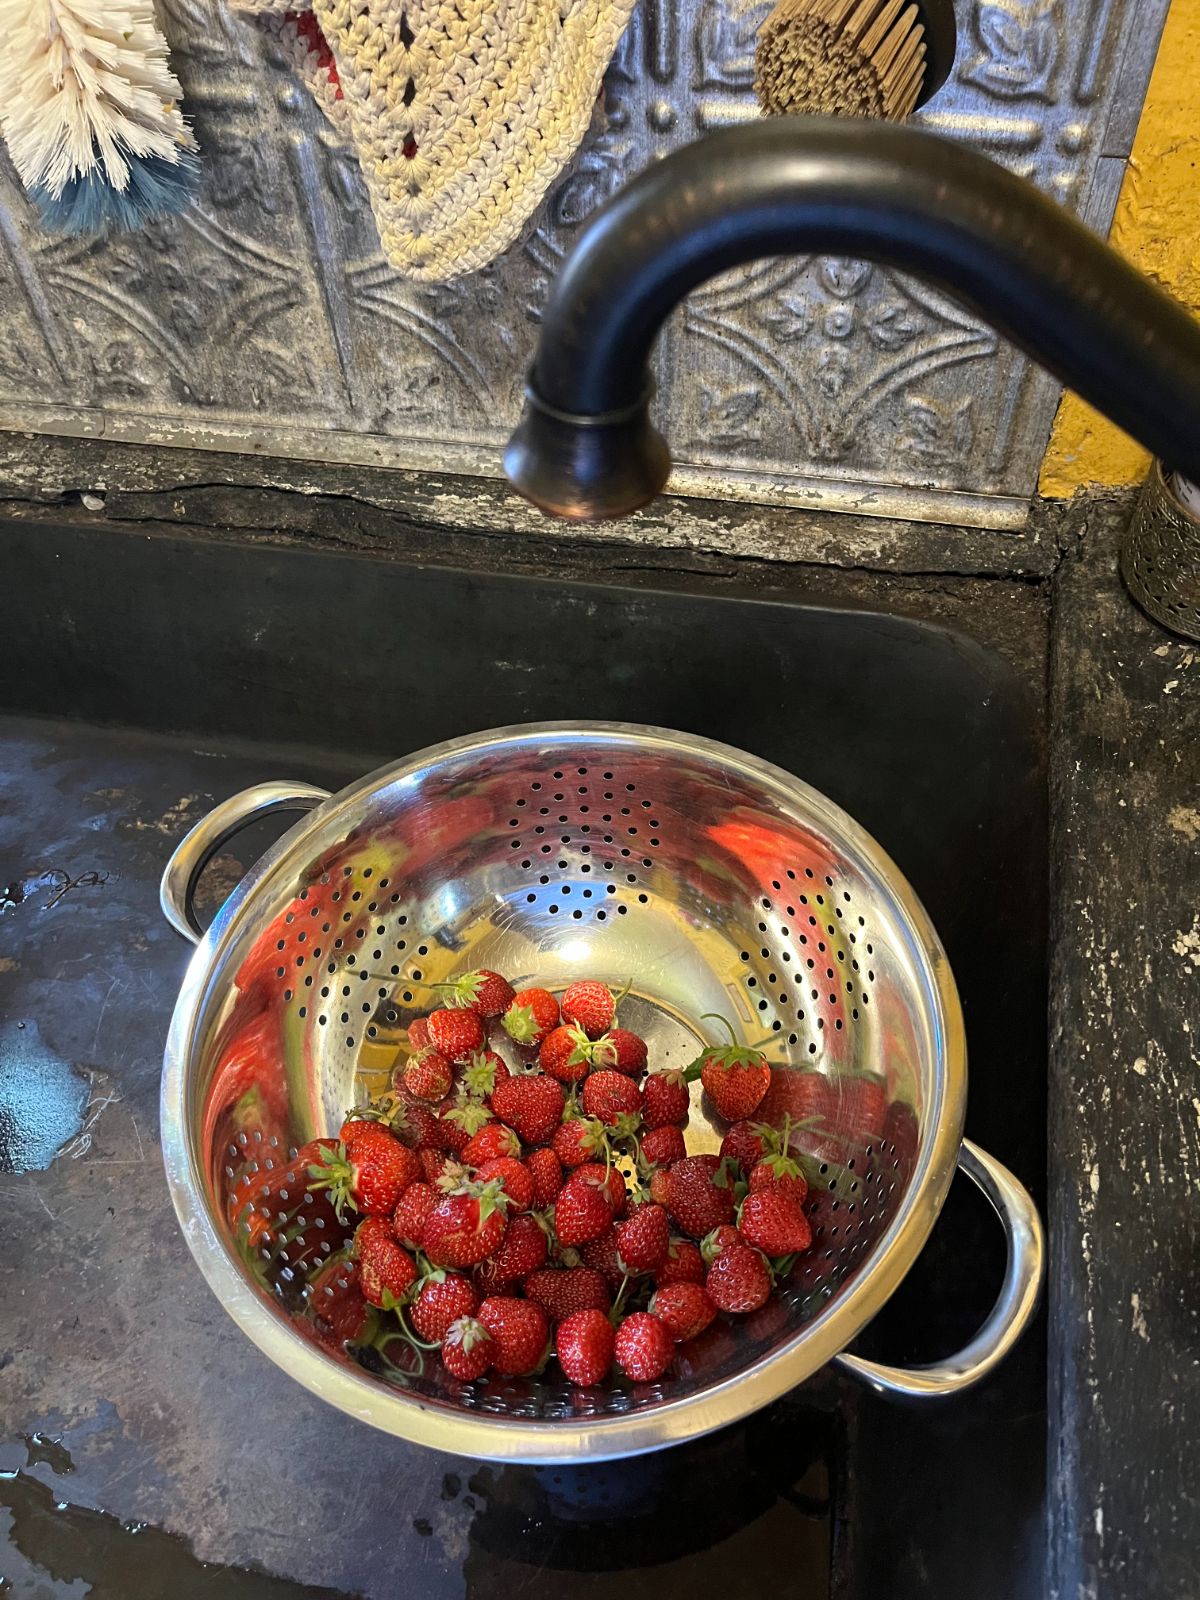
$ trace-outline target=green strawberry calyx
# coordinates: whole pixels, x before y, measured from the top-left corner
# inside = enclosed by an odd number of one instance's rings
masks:
[[[445,1120],[453,1123],[469,1136],[473,1136],[494,1119],[492,1112],[481,1100],[469,1096],[461,1097],[451,1109],[442,1114]]]
[[[476,1002],[485,979],[483,973],[477,971],[464,974],[452,980],[433,983],[426,986],[443,994],[448,1006],[454,1008],[468,1008]]]
[[[515,1004],[510,1006],[503,1016],[502,1023],[506,1031],[515,1042],[523,1044],[532,1044],[538,1040],[543,1030],[537,1019],[533,1006],[528,1004],[522,1005]]]
[[[478,1051],[472,1054],[462,1073],[462,1083],[468,1094],[477,1099],[483,1099],[491,1095],[496,1085],[496,1063],[488,1058],[488,1052]]]
[[[718,1021],[729,1034],[730,1042],[727,1046],[708,1046],[681,1074],[686,1082],[692,1082],[699,1078],[706,1066],[716,1066],[726,1072],[749,1069],[757,1069],[765,1063],[765,1056],[758,1048],[740,1043],[737,1039],[733,1027],[725,1017],[714,1013],[704,1013],[704,1019]]]
[[[317,1161],[309,1165],[307,1187],[310,1191],[327,1190],[336,1215],[340,1221],[345,1222],[345,1209],[348,1204],[354,1210],[358,1209],[353,1197],[354,1169],[348,1157],[344,1143],[339,1142],[336,1149],[322,1148]]]

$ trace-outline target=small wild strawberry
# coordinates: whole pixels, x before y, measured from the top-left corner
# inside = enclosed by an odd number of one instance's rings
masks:
[[[747,1119],[762,1102],[771,1083],[771,1068],[761,1052],[738,1043],[729,1024],[725,1023],[732,1042],[727,1046],[707,1048],[686,1072],[689,1078],[700,1077],[705,1090],[717,1111],[724,1118],[735,1121]]]
[[[565,1099],[562,1087],[557,1081],[543,1074],[524,1073],[513,1076],[497,1086],[492,1097],[492,1107],[498,1117],[514,1129],[526,1145],[538,1145],[548,1141],[561,1120]]]
[[[478,1167],[491,1160],[501,1157],[518,1157],[521,1149],[520,1140],[513,1129],[500,1122],[491,1121],[472,1136],[461,1152],[462,1159],[466,1165]]]
[[[635,1382],[654,1382],[662,1376],[674,1357],[674,1342],[669,1331],[655,1316],[645,1312],[635,1312],[624,1319],[617,1330],[614,1345],[616,1361],[624,1373]]]
[[[717,1180],[722,1176],[720,1159],[714,1155],[690,1156],[672,1166],[667,1173],[667,1206],[681,1230],[694,1238],[701,1238],[719,1224],[733,1220],[735,1206],[732,1187]]]
[[[548,1253],[548,1240],[540,1221],[534,1216],[524,1214],[512,1218],[499,1245],[491,1255],[475,1269],[476,1282],[488,1293],[504,1292],[545,1266]]]
[[[442,1009],[429,1014],[428,1023],[429,1032],[435,1048],[451,1063],[464,1063],[484,1046],[484,1032],[481,1020],[473,1011]]]
[[[460,1096],[453,1104],[439,1114],[436,1135],[439,1147],[455,1154],[462,1155],[474,1136],[495,1122],[490,1108],[475,1098]]]
[[[498,1373],[511,1376],[520,1376],[532,1373],[541,1363],[549,1342],[549,1324],[546,1314],[536,1302],[508,1296],[492,1296],[482,1302],[477,1317],[491,1335],[494,1342],[492,1365]]]
[[[647,1046],[642,1038],[628,1030],[619,1027],[610,1029],[596,1044],[594,1059],[596,1063],[633,1077],[640,1076],[645,1070],[648,1058]]]
[[[609,1198],[602,1185],[573,1175],[564,1186],[554,1202],[554,1227],[560,1244],[576,1246],[585,1244],[600,1237],[612,1225],[613,1213]]]
[[[679,1069],[665,1069],[650,1074],[642,1085],[643,1099],[642,1114],[644,1127],[651,1130],[673,1124],[681,1125],[688,1119],[690,1102],[689,1088],[683,1074]]]
[[[687,1155],[686,1143],[682,1132],[677,1126],[660,1126],[642,1134],[639,1146],[643,1160],[649,1166],[670,1166]]]
[[[744,1239],[770,1257],[783,1256],[807,1250],[812,1242],[811,1228],[799,1202],[791,1195],[776,1188],[749,1193],[743,1202],[737,1226]]]
[[[500,1016],[512,1002],[514,992],[512,986],[501,975],[487,969],[479,969],[460,976],[446,983],[436,984],[432,986],[444,994],[449,1007],[470,1010],[483,1019],[489,1020]]]
[[[487,1328],[475,1316],[464,1316],[455,1320],[448,1328],[442,1342],[441,1357],[443,1364],[450,1373],[461,1381],[470,1382],[482,1377],[491,1367],[496,1345]]]
[[[517,992],[502,1016],[503,1026],[516,1043],[536,1047],[560,1023],[560,1012],[557,1000],[546,989],[530,988]]]
[[[706,1267],[700,1249],[694,1241],[680,1238],[671,1238],[666,1257],[654,1273],[656,1283],[660,1288],[676,1283],[693,1283],[702,1284],[706,1273]]]
[[[632,1079],[615,1070],[599,1070],[591,1073],[584,1082],[581,1098],[582,1109],[588,1116],[597,1118],[607,1126],[613,1126],[621,1116],[632,1116],[640,1111],[642,1098],[640,1089]]]
[[[685,1342],[699,1335],[710,1325],[717,1313],[717,1308],[701,1283],[679,1282],[656,1289],[649,1302],[649,1309],[665,1326],[675,1342]]]
[[[561,998],[560,1007],[564,1021],[578,1025],[591,1040],[598,1040],[611,1027],[615,1016],[615,999],[608,986],[596,980],[580,980],[568,986]]]
[[[418,1181],[409,1186],[400,1198],[392,1217],[392,1231],[401,1244],[414,1249],[420,1247],[425,1221],[440,1199],[438,1191],[428,1182]]]
[[[534,1180],[526,1164],[510,1155],[501,1155],[486,1160],[480,1164],[477,1176],[480,1181],[487,1182],[495,1179],[501,1182],[509,1201],[509,1216],[527,1212],[534,1202]]]
[[[364,1296],[373,1305],[388,1308],[400,1302],[417,1278],[417,1271],[412,1259],[396,1240],[389,1221],[381,1216],[368,1216],[358,1225],[353,1242],[353,1253],[359,1264],[359,1280]]]
[[[541,1305],[553,1323],[560,1323],[576,1312],[590,1309],[607,1313],[611,1298],[607,1282],[603,1274],[588,1265],[562,1269],[547,1268],[532,1273],[523,1284],[525,1296]]]
[[[766,1156],[751,1167],[748,1177],[749,1190],[753,1193],[773,1190],[784,1193],[801,1205],[807,1197],[808,1185],[800,1164],[781,1150]]]
[[[584,1387],[596,1386],[608,1376],[613,1360],[615,1337],[609,1318],[600,1310],[586,1309],[574,1313],[559,1324],[555,1338],[555,1348],[560,1366],[569,1382]]]
[[[621,1261],[632,1273],[652,1272],[665,1261],[670,1241],[669,1222],[665,1209],[651,1202],[637,1206],[626,1220],[617,1225],[618,1250]]]
[[[591,1044],[581,1029],[575,1026],[562,1025],[552,1030],[541,1042],[538,1053],[538,1065],[561,1083],[571,1083],[583,1080],[591,1070],[592,1060]]]
[[[597,1162],[585,1164],[575,1169],[571,1176],[573,1180],[590,1182],[600,1185],[606,1194],[615,1219],[625,1214],[628,1197],[624,1179],[619,1169]]]
[[[600,1274],[612,1289],[619,1290],[627,1275],[620,1260],[615,1226],[609,1226],[607,1230],[597,1238],[584,1244],[580,1252],[585,1265]]]
[[[480,1297],[474,1285],[464,1276],[439,1270],[426,1277],[409,1308],[408,1314],[413,1328],[420,1339],[438,1344],[444,1339],[451,1324],[460,1317],[474,1316],[480,1302]]]
[[[470,1267],[486,1259],[499,1246],[507,1227],[503,1194],[498,1184],[488,1184],[478,1193],[449,1194],[437,1204],[426,1219],[422,1234],[422,1249],[434,1266],[459,1268]]]
[[[525,1164],[531,1175],[534,1187],[534,1205],[538,1208],[545,1208],[552,1204],[563,1184],[562,1164],[554,1150],[542,1148],[531,1152],[525,1157]]]
[[[431,1036],[427,1017],[418,1017],[409,1023],[407,1030],[408,1040],[414,1051],[431,1046],[433,1041]]]
[[[561,1123],[555,1131],[552,1142],[553,1152],[564,1167],[572,1168],[604,1156],[608,1148],[608,1143],[604,1125],[595,1117],[573,1117]]]
[[[746,1313],[754,1311],[766,1303],[771,1291],[771,1277],[766,1261],[758,1251],[745,1244],[738,1244],[722,1252],[709,1267],[705,1282],[705,1290],[719,1309],[732,1313]]]
[[[735,1162],[746,1172],[778,1146],[778,1141],[773,1131],[764,1124],[742,1120],[734,1122],[725,1134],[720,1147],[720,1155]]]
[[[404,1089],[416,1098],[430,1102],[440,1102],[450,1091],[453,1081],[453,1072],[449,1061],[433,1047],[429,1046],[410,1057],[403,1070],[402,1079]]]
[[[723,1251],[744,1242],[736,1227],[731,1224],[720,1224],[709,1232],[700,1243],[700,1252],[705,1265],[711,1265]]]
[[[367,1123],[348,1146],[343,1141],[336,1150],[322,1149],[319,1158],[308,1168],[308,1186],[312,1189],[328,1189],[336,1212],[341,1217],[346,1204],[367,1215],[390,1215],[405,1188],[421,1176],[419,1163],[411,1151],[378,1123]]]

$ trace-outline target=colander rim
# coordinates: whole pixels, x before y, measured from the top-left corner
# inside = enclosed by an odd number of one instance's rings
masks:
[[[164,1162],[172,1202],[187,1244],[209,1286],[238,1326],[273,1363],[334,1407],[408,1441],[473,1458],[541,1464],[626,1457],[655,1450],[726,1426],[780,1398],[844,1350],[893,1294],[928,1238],[954,1176],[965,1115],[967,1072],[965,1032],[957,989],[941,942],[919,899],[887,852],[859,823],[826,795],[784,769],[737,747],[678,730],[631,723],[548,721],[491,728],[428,746],[362,776],[307,813],[256,861],[227,898],[191,956],[173,1012],[164,1054],[160,1102]],[[763,1353],[749,1366],[691,1394],[623,1413],[543,1421],[437,1405],[422,1397],[380,1383],[364,1370],[343,1365],[308,1341],[249,1285],[230,1245],[214,1224],[188,1136],[188,1086],[198,1027],[248,919],[247,908],[276,880],[316,853],[305,846],[372,794],[439,761],[496,746],[568,741],[677,748],[691,758],[708,756],[781,797],[799,795],[837,827],[840,836],[886,886],[935,1006],[932,1026],[942,1045],[934,1092],[905,1198],[850,1287],[787,1341]]]

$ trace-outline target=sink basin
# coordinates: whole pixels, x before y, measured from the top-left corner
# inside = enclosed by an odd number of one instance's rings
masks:
[[[46,1269],[53,1240],[16,1207],[0,1219],[0,1251],[28,1290],[10,1318],[13,1346],[42,1352],[0,1403],[9,1434],[108,1405],[126,1419],[109,1454],[93,1456],[76,1480],[90,1505],[160,1520],[229,1560],[264,1560],[255,1530],[296,1523],[268,1570],[370,1597],[387,1593],[394,1555],[441,1536],[431,1518],[400,1516],[390,1551],[354,1549],[353,1527],[427,1492],[439,1458],[370,1433],[303,1396],[235,1333],[179,1246],[154,1150],[122,1193],[119,1230],[104,1223],[115,1169],[90,1160],[119,1109],[111,1101],[89,1128],[98,1080],[115,1089],[149,1145],[156,1125],[156,1065],[187,948],[157,920],[157,876],[173,842],[215,799],[259,778],[299,778],[335,787],[409,750],[481,728],[530,720],[585,718],[664,724],[741,746],[798,774],[857,817],[895,859],[938,925],[962,994],[971,1056],[967,1131],[1044,1199],[1046,914],[1045,615],[1033,586],[1007,586],[997,608],[986,584],[967,585],[947,627],[946,581],[898,590],[903,617],[855,601],[855,581],[812,576],[790,595],[683,578],[668,588],[453,570],[324,553],[77,526],[0,525],[0,587],[12,599],[0,640],[0,890],[0,1015],[33,1028],[47,1058],[92,1075],[66,1104],[66,1149],[35,1180],[52,1212],[57,1196],[124,1315],[124,1361],[97,1362],[94,1330],[65,1334],[70,1285]],[[706,1583],[716,1546],[736,1554],[732,1594],[761,1592],[790,1560],[799,1595],[1040,1596],[1045,1430],[1044,1338],[1040,1326],[984,1387],[942,1407],[896,1407],[827,1372],[758,1419],[653,1461],[599,1469],[486,1469],[470,1494],[449,1496],[470,1527],[462,1582],[429,1593],[489,1593],[488,1573],[517,1570],[525,1595],[562,1594],[563,1565],[588,1572],[588,1600]],[[858,1347],[889,1361],[934,1360],[962,1345],[988,1310],[1003,1268],[1003,1238],[981,1200],[960,1181],[918,1266]],[[301,1438],[388,1465],[385,1487],[333,1477],[310,1514],[293,1516],[292,1486],[219,1449],[255,1406],[271,1416],[271,1451],[282,1458]],[[277,827],[231,843],[205,884],[211,908]],[[170,1308],[138,1313],[139,1243],[163,1256]],[[172,1429],[129,1422],[153,1403],[191,1440],[188,1474],[167,1466]],[[648,1535],[647,1507],[683,1512],[667,1541]],[[196,1362],[204,1363],[204,1408],[194,1405]],[[200,1489],[224,1484],[217,1512]]]

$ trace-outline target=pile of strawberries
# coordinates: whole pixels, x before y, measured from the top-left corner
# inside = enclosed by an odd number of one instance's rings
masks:
[[[447,1372],[460,1381],[540,1372],[552,1355],[575,1386],[599,1385],[616,1368],[633,1382],[654,1382],[673,1364],[677,1347],[701,1335],[720,1314],[743,1315],[760,1310],[812,1242],[805,1175],[789,1150],[789,1133],[751,1120],[771,1085],[772,1070],[759,1050],[732,1043],[706,1050],[688,1068],[649,1071],[645,1040],[617,1024],[617,996],[593,979],[572,983],[558,999],[543,987],[517,991],[499,974],[481,969],[442,986],[447,1004],[409,1025],[410,1054],[395,1067],[389,1092],[351,1113],[336,1139],[317,1140],[300,1151],[310,1190],[330,1201],[339,1218],[358,1218],[348,1253],[325,1263],[310,1285],[310,1311],[329,1340],[361,1340],[378,1307],[371,1340],[382,1353],[437,1351]],[[688,1155],[689,1083],[699,1077],[714,1112],[728,1124],[720,1154]],[[512,1043],[513,1067],[492,1047],[500,1028]]]

